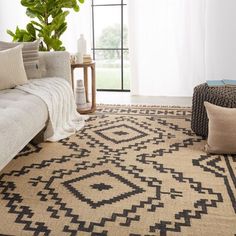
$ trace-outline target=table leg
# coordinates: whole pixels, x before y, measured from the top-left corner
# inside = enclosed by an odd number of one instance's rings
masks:
[[[91,69],[92,85],[92,103],[91,110],[93,113],[96,109],[96,85],[95,70],[95,66],[93,65],[92,64]]]
[[[88,71],[87,67],[84,67],[84,83],[86,98],[86,102],[89,102],[88,93]]]
[[[72,88],[74,94],[74,69],[72,67],[71,72],[71,76]]]

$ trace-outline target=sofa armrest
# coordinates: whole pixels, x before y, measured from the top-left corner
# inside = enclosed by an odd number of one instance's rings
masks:
[[[70,59],[70,55],[68,52],[62,51],[54,51],[52,52],[39,52],[39,57],[42,76],[43,77],[60,77],[65,79],[69,81],[70,85],[71,83],[71,72]]]

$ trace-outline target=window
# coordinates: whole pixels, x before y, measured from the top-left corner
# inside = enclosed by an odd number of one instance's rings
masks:
[[[126,0],[92,0],[92,21],[93,43],[92,49],[93,55],[94,60],[96,60],[96,75],[97,89],[101,91],[130,91],[129,64],[128,36],[127,19],[127,5]]]

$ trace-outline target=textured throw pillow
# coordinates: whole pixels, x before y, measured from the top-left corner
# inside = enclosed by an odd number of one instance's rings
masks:
[[[209,153],[220,154],[236,154],[236,108],[228,108],[217,106],[207,102],[204,102],[209,120],[209,132],[208,139],[206,147],[206,151]]]
[[[22,55],[22,45],[18,46],[8,50],[0,51],[0,90],[11,88],[15,87],[15,86],[24,84],[28,81],[24,67]]]
[[[16,42],[6,42],[0,41],[0,50],[4,50],[12,48],[22,44],[23,46],[22,52],[23,56],[24,65],[25,69],[28,79],[33,79],[40,78],[41,76],[39,65],[39,54],[38,50],[41,39],[39,39],[33,42],[22,42],[24,43]]]

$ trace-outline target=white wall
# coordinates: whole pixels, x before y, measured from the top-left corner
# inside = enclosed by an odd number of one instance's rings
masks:
[[[236,79],[236,0],[207,0],[207,21],[206,36],[207,34],[206,43],[206,79],[220,79],[224,78],[229,79]]]
[[[6,32],[7,28],[13,31],[14,32],[16,28],[17,25],[24,28],[27,22],[27,17],[25,13],[25,8],[21,6],[20,1],[21,0],[0,0],[0,40],[6,41],[10,41],[13,39]]]

